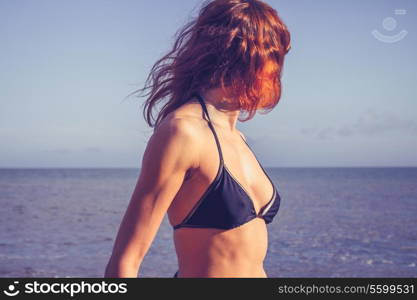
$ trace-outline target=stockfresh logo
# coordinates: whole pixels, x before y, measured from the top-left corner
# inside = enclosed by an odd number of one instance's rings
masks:
[[[3,291],[5,295],[13,297],[14,296],[18,295],[20,292],[21,291],[17,290],[17,289],[16,285],[20,282],[18,281],[14,281],[13,284],[8,285],[8,287],[7,289]]]

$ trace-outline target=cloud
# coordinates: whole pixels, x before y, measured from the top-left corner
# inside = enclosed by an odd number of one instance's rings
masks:
[[[361,132],[365,134],[371,135],[395,131],[403,133],[409,133],[413,135],[417,135],[417,123],[415,120],[405,119],[393,112],[377,112],[372,109],[368,109],[362,114],[354,124],[349,127],[354,132],[358,133]]]
[[[318,139],[323,140],[331,139],[334,135],[334,129],[330,127],[326,127],[328,128],[324,128],[319,131],[318,132],[316,136]]]
[[[339,128],[338,128],[336,132],[337,132],[338,135],[343,137],[350,136],[354,133],[353,132],[352,129],[347,126],[343,126]]]
[[[312,137],[321,140],[327,140],[332,139],[335,135],[335,129],[331,127],[320,128],[314,127],[310,127],[312,128],[301,128],[300,131],[301,134],[308,137]]]
[[[46,150],[44,151],[53,153],[58,154],[69,154],[73,152],[73,150],[66,148],[55,148],[57,149]]]
[[[99,153],[103,150],[97,147],[87,147],[83,149],[73,149],[61,147],[62,148],[47,149],[43,151],[56,154],[70,154],[78,152]]]
[[[406,119],[394,112],[380,111],[370,108],[365,111],[352,123],[334,127],[316,128],[304,128],[300,129],[300,134],[322,140],[327,139],[331,139],[337,137],[348,137],[356,135],[374,136],[393,132],[403,134],[409,134],[413,136],[417,136],[417,121],[412,119]]]
[[[87,152],[91,152],[96,153],[103,151],[99,148],[97,147],[90,147],[83,149]]]

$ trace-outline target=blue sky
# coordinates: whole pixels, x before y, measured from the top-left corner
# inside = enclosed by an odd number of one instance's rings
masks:
[[[174,35],[178,28],[195,15],[202,1],[191,0],[171,1],[166,0],[142,1],[79,1],[27,0],[11,1],[1,0],[0,8],[0,167],[140,167],[142,155],[151,131],[142,118],[141,107],[144,98],[131,97],[122,102],[125,96],[142,85],[153,63],[171,47]],[[417,33],[417,1],[353,1],[297,0],[271,1],[265,1],[275,7],[292,33],[292,48],[286,59],[283,77],[283,94],[280,102],[272,112],[258,115],[251,121],[237,125],[244,132],[260,161],[267,167],[398,166],[417,166]],[[405,30],[407,34],[398,42],[388,43],[373,36],[373,29],[387,36],[395,36]],[[400,13],[396,9],[407,10]]]

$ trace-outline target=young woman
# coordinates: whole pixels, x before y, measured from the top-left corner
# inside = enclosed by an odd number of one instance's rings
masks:
[[[173,228],[173,238],[178,259],[179,268],[174,277],[268,277],[262,265],[267,251],[267,226],[278,212],[281,198],[277,189],[246,142],[244,135],[235,127],[241,111],[248,113],[248,117],[239,121],[250,120],[258,110],[272,109],[279,101],[281,94],[281,76],[285,57],[290,48],[290,33],[273,8],[260,0],[214,0],[207,3],[202,7],[197,18],[186,25],[179,33],[173,48],[168,54],[155,63],[142,91],[150,89],[144,110],[145,118],[154,131],[144,152],[140,175],[118,232],[111,256],[105,271],[105,277],[137,277],[141,263],[153,240],[166,213]],[[163,99],[168,99],[158,114],[155,122],[151,110]]]

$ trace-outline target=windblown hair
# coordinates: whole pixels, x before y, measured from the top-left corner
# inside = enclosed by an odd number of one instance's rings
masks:
[[[274,108],[281,97],[281,76],[283,68],[284,57],[290,49],[290,34],[286,26],[272,7],[260,0],[213,0],[204,2],[197,18],[188,23],[175,34],[176,39],[172,49],[154,64],[146,80],[144,88],[136,90],[142,92],[149,90],[143,111],[144,118],[151,127],[156,127],[165,116],[188,101],[195,92],[202,92],[211,88],[221,88],[227,96],[227,100],[234,101],[233,105],[242,112],[248,112],[248,117],[239,121],[246,121],[252,118],[258,109],[266,110]],[[155,122],[152,111],[155,105],[165,98],[168,100],[159,112]]]

